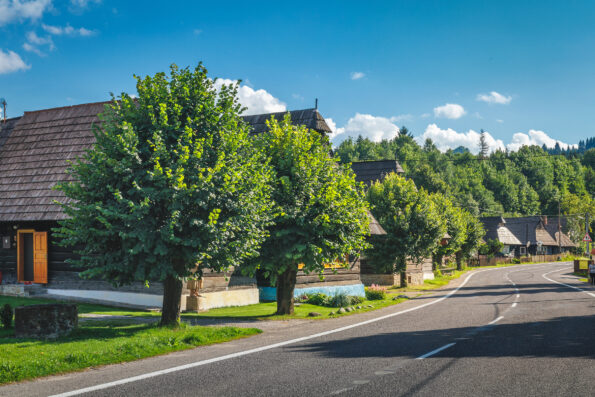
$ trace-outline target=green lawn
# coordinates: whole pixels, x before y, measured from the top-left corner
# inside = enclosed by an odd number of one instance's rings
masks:
[[[178,329],[160,328],[152,324],[131,324],[125,321],[93,321],[82,323],[71,335],[51,341],[23,339],[17,339],[8,335],[13,335],[13,330],[0,330],[0,384],[13,382],[32,378],[73,371],[95,366],[130,361],[203,345],[224,342],[253,335],[262,332],[254,328],[182,326]]]

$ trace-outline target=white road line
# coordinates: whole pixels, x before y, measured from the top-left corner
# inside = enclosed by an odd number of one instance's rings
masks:
[[[574,289],[585,293],[595,298],[595,294],[592,293],[572,285],[567,284],[554,280],[550,279],[552,278],[547,277],[547,275],[564,270],[568,270],[566,269],[556,269],[556,270],[548,272],[543,274],[542,277],[551,282],[555,283]]]
[[[503,270],[506,268],[491,268],[477,271],[468,275],[464,281],[455,289],[443,297],[427,303],[408,309],[398,312],[389,314],[354,324],[319,333],[277,343],[226,355],[182,365],[127,378],[75,390],[50,396],[51,397],[66,397],[73,396],[105,389],[125,384],[143,380],[163,375],[235,358],[281,347],[336,333],[344,331],[390,318],[426,307],[440,302],[448,298],[460,290],[475,275],[484,272],[499,270]],[[534,265],[524,265],[529,267]]]
[[[517,306],[517,302],[514,302],[511,307],[513,308]]]
[[[452,342],[454,343],[450,343],[432,351],[425,354],[419,357],[417,357],[417,360],[421,360],[436,354],[455,345],[456,343]]]
[[[517,293],[516,298],[520,298],[520,294],[518,294]]]
[[[499,321],[503,319],[505,317],[501,316],[497,318],[488,323],[490,325],[494,324]]]

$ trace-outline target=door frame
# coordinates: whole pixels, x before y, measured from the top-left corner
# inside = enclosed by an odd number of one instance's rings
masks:
[[[18,229],[17,232],[17,278],[18,282],[25,282],[24,277],[24,241],[23,243],[24,234],[30,233],[34,235],[36,231],[33,229]],[[30,281],[33,282],[33,280]]]

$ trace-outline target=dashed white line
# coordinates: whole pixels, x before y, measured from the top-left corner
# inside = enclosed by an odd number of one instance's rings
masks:
[[[514,302],[511,307],[513,308],[517,306],[517,302]]]
[[[520,298],[520,294],[517,294],[516,297],[517,299]]]
[[[455,345],[456,343],[452,342],[454,343],[450,343],[432,351],[425,354],[419,357],[417,357],[417,360],[421,360],[436,354]]]
[[[489,325],[494,324],[503,319],[504,318],[503,316],[499,316],[499,317],[495,319],[488,323]]]

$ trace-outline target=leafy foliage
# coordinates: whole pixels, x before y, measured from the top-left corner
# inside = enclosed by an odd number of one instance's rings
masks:
[[[489,239],[485,244],[481,244],[479,247],[479,253],[483,255],[486,255],[492,257],[494,256],[501,251],[504,245],[503,243],[496,239]]]
[[[11,305],[7,303],[7,304],[3,305],[1,310],[0,308],[0,321],[2,324],[4,329],[8,329],[12,327],[12,324],[14,313],[13,309]]]
[[[387,295],[387,288],[372,284],[371,286],[366,288],[365,293],[366,295],[366,299],[371,300],[382,300],[386,299]]]

